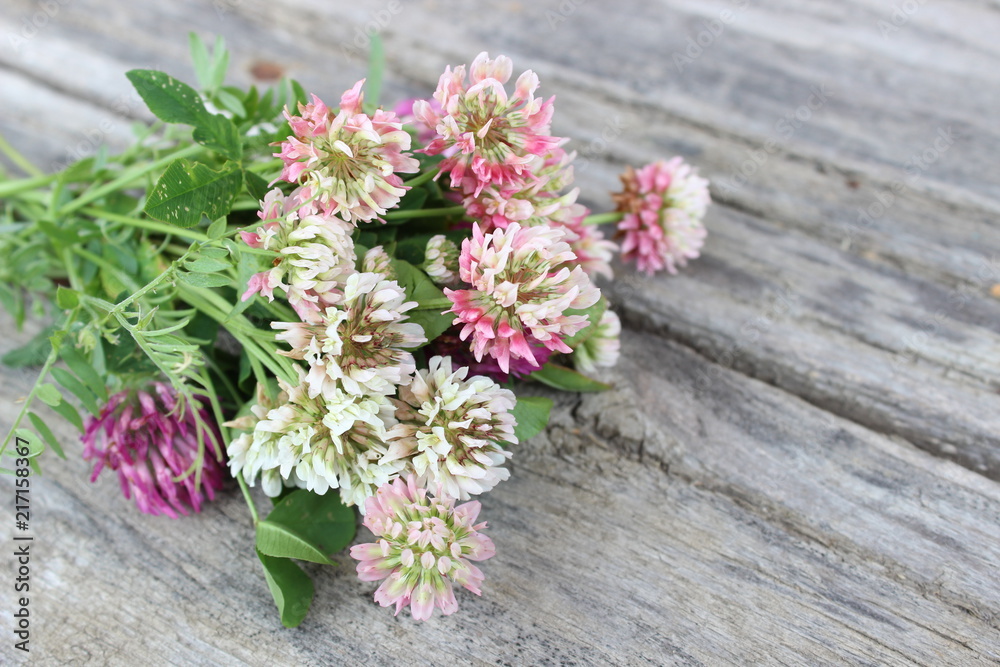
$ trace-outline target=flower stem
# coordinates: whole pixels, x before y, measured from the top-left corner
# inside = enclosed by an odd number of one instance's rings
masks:
[[[387,220],[398,220],[415,218],[436,217],[441,217],[458,214],[464,214],[465,210],[464,206],[455,206],[451,207],[410,210],[398,210],[389,212],[383,217]]]
[[[190,145],[157,160],[139,165],[132,169],[126,171],[117,178],[91,191],[84,193],[64,206],[60,211],[60,215],[67,215],[88,204],[129,184],[148,173],[156,171],[177,159],[190,156],[204,150],[200,145]]]
[[[17,166],[23,171],[31,176],[38,177],[43,176],[43,172],[39,169],[18,151],[0,134],[0,150]]]
[[[57,339],[52,345],[49,354],[30,392],[23,402],[19,412],[0,446],[0,457],[2,457],[12,437],[28,412],[38,390],[48,375],[51,368],[58,359],[61,340]],[[68,314],[66,322],[70,324],[76,321],[79,305]],[[63,329],[64,336],[69,329]]]
[[[30,191],[45,185],[55,180],[59,174],[51,174],[49,175],[42,175],[29,178],[19,179],[0,182],[0,197],[7,198],[25,191]]]
[[[135,227],[202,242],[208,241],[209,237],[202,233],[151,220],[116,214],[94,207],[87,207],[82,210],[82,213],[98,218],[102,218],[112,222],[116,222]]]
[[[615,211],[587,216],[582,223],[584,225],[598,225],[617,222],[623,219],[625,214],[624,212]]]
[[[259,521],[259,517],[257,509],[242,474],[236,476],[236,477],[251,514],[255,528]]]
[[[420,186],[436,177],[440,171],[435,168],[420,174],[412,179],[403,182],[403,186],[414,188]]]

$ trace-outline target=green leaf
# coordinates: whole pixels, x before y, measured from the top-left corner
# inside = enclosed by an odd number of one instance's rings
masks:
[[[295,491],[282,500],[268,516],[266,520],[277,522],[296,529],[299,533],[305,535],[327,555],[338,552],[348,545],[354,537],[356,528],[355,511],[343,504],[338,493],[330,493],[319,495],[304,489]]]
[[[59,414],[65,419],[76,427],[81,433],[84,429],[82,419],[74,406],[66,401],[61,401],[58,405],[53,407],[53,410]]]
[[[446,298],[441,289],[436,286],[422,270],[403,260],[395,259],[390,261],[398,283],[406,291],[408,300],[413,300],[419,303],[432,302],[437,303]]]
[[[548,423],[553,402],[551,399],[545,397],[525,396],[518,397],[512,413],[516,420],[515,433],[518,440],[522,444],[542,431]]]
[[[243,118],[247,118],[247,112],[242,102],[233,91],[239,92],[241,95],[243,91],[233,88],[221,89],[216,92],[216,99],[226,110],[232,112],[236,117]]]
[[[246,190],[250,196],[257,200],[263,200],[269,190],[267,181],[262,177],[251,171],[245,170],[243,173]]]
[[[312,580],[297,564],[286,558],[273,557],[263,554],[258,550],[257,554],[262,564],[266,580],[279,612],[282,623],[287,628],[297,627],[308,613],[314,594],[314,586]]]
[[[229,53],[225,46],[224,38],[220,35],[217,35],[213,50],[213,64],[211,74],[210,88],[217,89],[221,87],[224,81],[229,62]]]
[[[428,342],[432,341],[451,326],[454,316],[443,314],[448,302],[442,291],[427,277],[426,273],[404,260],[394,259],[391,263],[398,283],[406,292],[408,300],[418,301],[418,308],[408,311],[409,321],[420,324],[423,328]]]
[[[198,93],[190,86],[162,72],[151,70],[130,70],[126,75],[151,111],[157,118],[169,123],[182,123],[196,126],[199,119],[208,114]]]
[[[208,257],[200,257],[185,263],[185,268],[194,273],[211,273],[228,270],[232,266],[231,263]]]
[[[65,454],[59,442],[50,429],[38,415],[33,412],[29,412],[29,418],[35,429],[54,452],[62,459],[66,459]]]
[[[32,458],[37,456],[44,451],[44,444],[41,438],[25,428],[19,428],[14,431],[16,448],[27,446],[28,450],[27,458]]]
[[[54,407],[62,401],[62,396],[58,389],[54,385],[47,383],[43,383],[36,388],[35,393],[36,397],[47,405]]]
[[[242,159],[243,151],[242,141],[236,125],[229,119],[221,115],[207,114],[197,119],[193,135],[194,141],[228,158],[238,161]]]
[[[312,544],[309,540],[286,526],[264,520],[257,523],[256,538],[256,547],[262,553],[273,556],[291,558],[324,564],[331,564],[331,562],[316,545]]]
[[[228,275],[216,273],[199,273],[179,272],[179,278],[186,283],[198,287],[224,287],[232,284],[232,280]]]
[[[425,261],[426,246],[428,241],[433,235],[426,234],[425,235],[413,236],[402,239],[396,244],[395,256],[416,266]]]
[[[230,212],[232,203],[242,186],[242,177],[238,164],[228,163],[218,173],[203,164],[179,158],[170,164],[149,194],[144,210],[150,217],[182,227],[191,227],[199,223],[204,215],[212,221]]]
[[[290,80],[290,82],[292,97],[288,106],[296,109],[298,104],[306,104],[310,101],[310,97],[301,84],[295,80]]]
[[[72,345],[67,345],[60,348],[60,355],[76,376],[85,383],[88,389],[104,403],[108,400],[107,388],[104,380],[101,376],[77,349]]]
[[[51,344],[48,337],[57,329],[53,326],[49,326],[40,332],[24,345],[8,352],[0,359],[0,363],[12,368],[17,368],[43,365],[51,350]]]
[[[590,378],[572,369],[551,362],[531,374],[530,378],[557,389],[574,392],[594,392],[603,391],[611,388],[609,385]]]
[[[423,187],[418,187],[409,190],[400,200],[397,206],[394,210],[413,210],[421,208],[428,198],[429,193],[427,189]],[[397,222],[400,224],[404,224],[408,221],[404,219]]]
[[[454,319],[454,314],[443,315],[439,310],[433,310],[416,309],[408,311],[409,321],[419,324],[423,327],[428,343],[434,340],[450,327]]]
[[[87,410],[95,416],[99,415],[100,411],[96,398],[92,392],[84,386],[84,384],[73,375],[67,371],[61,368],[54,368],[51,372],[54,379],[64,388],[78,398]]]
[[[207,231],[208,237],[216,241],[223,236],[227,229],[227,218],[223,216],[212,222]],[[228,256],[228,251],[221,248],[204,248],[200,251],[202,255],[220,258]]]
[[[66,184],[86,180],[91,178],[95,162],[93,157],[87,157],[76,162],[65,169],[61,174],[59,178],[61,183]]]
[[[343,505],[337,493],[319,495],[307,490],[297,490],[279,502],[265,520],[258,523],[257,534],[257,548],[263,553],[273,556],[289,557],[326,564],[330,563],[328,556],[342,549],[353,539],[355,531],[355,518],[353,510]]]
[[[203,41],[195,32],[189,32],[189,46],[191,56],[199,86],[203,89],[209,88],[211,75],[210,66],[210,57]]]
[[[587,315],[589,324],[572,336],[563,339],[563,342],[573,349],[585,342],[595,334],[597,327],[607,307],[607,301],[603,296],[592,306],[585,309],[569,309],[565,311],[565,315]]]

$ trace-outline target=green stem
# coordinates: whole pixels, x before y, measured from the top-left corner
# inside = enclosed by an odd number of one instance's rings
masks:
[[[134,227],[176,236],[196,241],[204,242],[209,240],[208,236],[202,233],[151,220],[111,213],[95,207],[87,207],[82,210],[82,213],[98,218],[102,218],[112,222],[117,222]]]
[[[129,184],[148,173],[156,171],[177,159],[190,156],[204,150],[200,145],[189,145],[158,160],[138,165],[134,168],[126,171],[117,178],[102,186],[81,195],[64,206],[59,213],[62,217],[94,201]]]
[[[608,212],[606,213],[590,215],[585,218],[582,223],[584,225],[599,225],[607,223],[614,223],[623,219],[626,213],[622,212]]]
[[[83,248],[78,247],[74,247],[73,252],[82,258],[94,264],[123,282],[128,289],[137,289],[139,286],[131,277],[120,268],[105,259],[90,252]],[[78,280],[75,281],[72,271],[70,277],[71,286],[78,291],[82,291],[81,287],[77,285]],[[73,266],[67,250],[67,255],[64,261],[68,268]]]
[[[60,344],[53,344],[50,352],[29,394],[25,399],[19,412],[12,425],[0,446],[0,457],[2,457],[14,433],[18,428],[28,411],[34,399],[39,387],[43,384],[51,368],[57,360]],[[79,306],[71,311],[67,318],[67,322],[75,322]]]
[[[26,173],[32,176],[39,177],[44,175],[43,172],[34,165],[23,155],[10,144],[3,135],[0,135],[0,150],[17,166]]]
[[[7,198],[25,191],[30,191],[48,184],[57,179],[58,174],[34,176],[30,178],[26,178],[0,182],[0,198]]]
[[[201,248],[201,243],[194,243],[186,253],[173,262],[156,278],[148,283],[125,300],[116,304],[106,313],[103,322],[112,316],[124,312],[124,308],[154,290],[162,283],[168,279],[173,277],[177,267],[191,254]]]
[[[384,217],[387,220],[409,219],[414,218],[437,217],[441,217],[465,213],[465,206],[454,206],[452,207],[426,209],[389,211]]]
[[[403,186],[414,188],[430,181],[439,174],[439,170],[435,168],[422,173],[410,180],[404,181]]]
[[[425,301],[420,301],[417,310],[430,310],[449,309],[453,306],[453,302],[447,298],[442,298],[438,299],[433,299]]]
[[[255,528],[259,521],[259,517],[258,512],[242,474],[237,476],[238,482],[251,514]]]
[[[252,164],[245,168],[249,171],[256,173],[269,171],[283,165],[283,160],[276,158],[271,160]]]
[[[195,287],[179,281],[178,290],[182,299],[222,325],[246,348],[248,354],[256,356],[274,375],[291,384],[297,384],[298,380],[293,367],[287,358],[264,349],[255,337],[267,336],[268,340],[273,341],[273,333],[257,329],[242,314],[231,318],[226,311],[231,305],[210,289]]]
[[[69,248],[63,247],[61,252],[63,263],[66,269],[70,284],[70,287],[78,292],[83,291],[83,285],[76,271],[75,265]]]

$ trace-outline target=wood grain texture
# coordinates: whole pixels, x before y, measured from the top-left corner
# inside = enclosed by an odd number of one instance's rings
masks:
[[[461,614],[419,625],[374,606],[371,586],[355,581],[346,555],[340,569],[316,569],[317,603],[298,630],[281,630],[253,554],[249,521],[235,488],[198,518],[181,522],[138,517],[109,478],[90,486],[85,465],[73,457],[36,478],[39,546],[35,660],[40,664],[331,664],[972,664],[1000,663],[1000,301],[989,294],[1000,281],[1000,168],[996,156],[1000,9],[986,2],[923,3],[894,30],[890,3],[701,2],[536,3],[407,1],[382,29],[389,63],[385,96],[426,95],[445,65],[465,62],[484,49],[539,72],[545,92],[557,94],[556,133],[571,136],[580,155],[578,180],[591,205],[604,207],[620,167],[675,154],[687,155],[714,182],[705,255],[676,277],[640,278],[624,267],[608,292],[628,326],[613,392],[583,397],[560,396],[550,429],[517,452],[512,478],[483,500],[499,554],[487,563],[484,597],[461,596]],[[329,99],[364,74],[366,54],[351,41],[390,4],[225,0],[130,8],[103,0],[66,2],[30,40],[11,41],[40,5],[14,0],[0,20],[0,80],[4,101],[0,131],[44,165],[54,165],[98,139],[123,146],[131,122],[148,118],[121,73],[133,67],[157,67],[191,80],[185,33],[223,34],[233,52],[233,81],[246,84],[254,61],[274,62]],[[0,396],[0,423],[9,422],[31,373],[5,373]],[[715,20],[717,32],[689,62],[674,60]],[[61,429],[66,448],[78,453],[69,430]],[[10,521],[2,521],[0,540],[9,544]],[[5,336],[3,350],[25,338]]]

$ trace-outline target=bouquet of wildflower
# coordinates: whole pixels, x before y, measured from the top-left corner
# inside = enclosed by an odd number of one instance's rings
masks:
[[[551,400],[514,394],[516,378],[570,391],[597,391],[607,387],[584,374],[617,361],[620,323],[593,280],[612,278],[610,261],[617,246],[597,225],[616,223],[622,256],[646,272],[675,271],[698,253],[705,234],[701,221],[709,200],[707,185],[679,157],[626,172],[615,212],[591,216],[572,187],[574,154],[551,131],[554,100],[538,97],[539,78],[528,70],[510,88],[512,61],[481,54],[469,65],[446,69],[431,99],[403,101],[391,111],[378,106],[380,53],[376,44],[370,76],[347,89],[334,109],[290,80],[264,92],[223,86],[228,57],[220,41],[212,51],[192,35],[198,90],[161,72],[134,69],[127,76],[159,122],[137,128],[137,142],[119,156],[100,152],[51,175],[43,173],[3,141],[1,148],[27,176],[0,181],[3,222],[0,298],[21,326],[29,311],[52,322],[36,339],[3,358],[8,365],[41,365],[41,371],[2,447],[17,437],[36,469],[43,449],[65,455],[36,402],[43,402],[78,428],[95,479],[109,468],[141,512],[175,518],[200,510],[233,476],[245,496],[255,528],[255,547],[284,623],[294,627],[306,615],[314,585],[295,560],[323,563],[354,540],[357,509],[374,538],[349,549],[362,581],[381,581],[374,600],[420,619],[456,611],[455,584],[480,595],[483,574],[476,564],[495,555],[475,498],[508,478],[507,459],[547,423]],[[263,517],[250,489],[258,484],[275,504]]]

